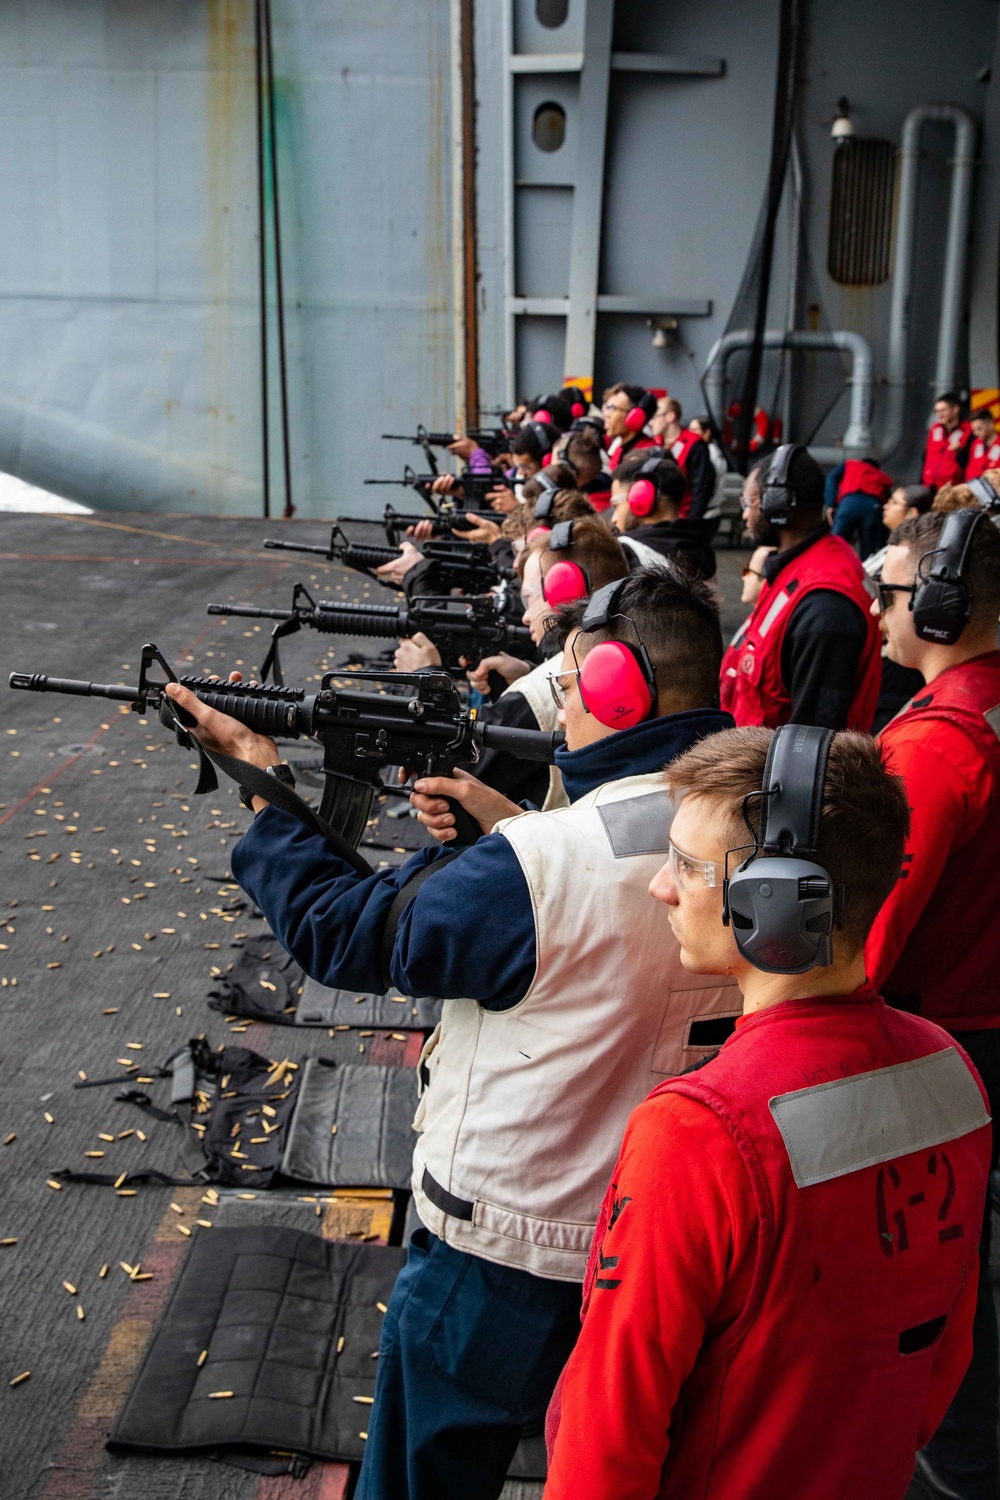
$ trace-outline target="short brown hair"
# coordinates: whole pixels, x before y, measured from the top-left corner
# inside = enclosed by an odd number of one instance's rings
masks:
[[[691,709],[712,707],[716,702],[723,644],[716,596],[702,578],[687,566],[681,553],[652,568],[641,568],[630,575],[616,602],[616,614],[605,626],[580,636],[576,651],[581,660],[596,645],[609,640],[644,645],[655,670],[659,695],[682,701]],[[556,619],[563,638],[580,625],[586,609],[586,601],[577,601],[559,608]]]
[[[972,538],[963,576],[971,597],[973,618],[979,621],[996,620],[1000,614],[1000,533],[987,517],[977,526]],[[906,547],[917,568],[921,559],[937,549],[947,518],[947,512],[935,510],[907,520],[891,535],[890,546]],[[956,505],[952,509],[968,508]]]
[[[672,414],[679,423],[682,419],[683,413],[681,405],[677,399],[672,397],[667,397],[664,403],[664,410]]]
[[[629,571],[628,560],[618,540],[596,515],[590,514],[579,518],[561,517],[557,519],[573,519],[571,545],[551,555],[553,560],[574,562],[587,573],[592,591],[627,575]],[[521,558],[537,552],[544,556],[550,554],[549,533],[545,532],[529,542]],[[543,575],[548,569],[542,564]]]
[[[877,915],[899,878],[910,819],[903,781],[888,771],[881,745],[867,734],[844,730],[833,735],[826,769],[817,860],[844,889],[843,944],[853,955],[862,949]],[[716,807],[725,818],[727,843],[732,850],[748,844],[748,833],[742,814],[745,797],[761,790],[773,729],[745,727],[712,734],[669,764],[664,776],[672,797],[690,796]]]
[[[556,521],[596,516],[594,508],[586,495],[574,488],[565,488],[555,491],[553,497],[552,520]],[[534,527],[543,524],[535,520],[534,507],[537,494],[529,497],[504,519],[500,534],[511,539],[527,536]],[[542,493],[539,486],[538,495]]]

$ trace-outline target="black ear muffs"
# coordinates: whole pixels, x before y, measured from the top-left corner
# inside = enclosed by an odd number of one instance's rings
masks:
[[[963,573],[971,542],[978,525],[989,522],[986,512],[978,508],[951,512],[944,523],[937,548],[920,559],[917,569],[917,588],[910,601],[916,635],[921,639],[951,646],[958,641],[971,614],[972,600]]]
[[[789,482],[789,470],[791,462],[798,453],[807,451],[803,445],[783,444],[775,451],[762,487],[760,512],[778,526],[788,525],[797,506],[798,499]]]
[[[732,928],[738,951],[755,967],[769,973],[798,974],[833,962],[832,937],[834,928],[842,925],[842,895],[828,872],[816,859],[827,760],[834,731],[817,727],[792,724],[776,729],[769,750],[760,797],[760,825],[753,852],[724,883],[723,921]]]
[[[543,523],[551,526],[553,517],[554,500],[556,491],[554,486],[549,486],[542,494],[538,496],[535,502],[533,515],[536,522]]]

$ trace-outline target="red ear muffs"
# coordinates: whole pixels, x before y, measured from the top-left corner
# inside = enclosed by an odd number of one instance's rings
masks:
[[[542,467],[545,468],[552,462],[553,456],[551,451],[544,453],[542,460]]]
[[[579,683],[581,698],[586,709],[603,725],[616,729],[625,729],[641,722],[649,715],[653,706],[652,689],[637,650],[626,643],[604,642],[594,647],[585,658],[580,672]]]
[[[642,478],[634,481],[630,486],[627,493],[627,501],[632,514],[638,517],[644,517],[650,515],[655,506],[657,498],[657,489],[654,483],[648,479]]]
[[[641,431],[648,421],[647,413],[639,406],[635,406],[630,409],[625,418],[625,426],[628,431],[632,433],[637,433]]]
[[[532,420],[552,424],[553,419],[550,412],[545,408],[540,408],[533,413]]]
[[[582,417],[586,414],[586,408],[581,402],[574,402],[571,407],[571,414],[574,419],[578,419]]]
[[[546,603],[556,606],[582,599],[590,594],[590,584],[586,572],[578,564],[566,560],[555,563],[542,577],[542,592]]]
[[[547,525],[538,524],[527,533],[526,542],[529,543],[534,539],[538,537],[547,536],[550,534],[551,528]]]

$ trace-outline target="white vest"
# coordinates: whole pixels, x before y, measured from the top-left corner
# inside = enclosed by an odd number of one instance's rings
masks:
[[[663,571],[668,569],[669,565],[663,555],[647,544],[641,541],[635,532],[620,534],[617,539],[622,547],[633,554],[641,567],[657,569]]]
[[[466,999],[446,999],[441,1022],[425,1047],[420,1070],[427,1081],[414,1124],[422,1134],[414,1152],[413,1189],[420,1218],[433,1233],[460,1250],[554,1280],[582,1281],[596,1219],[631,1111],[658,1082],[685,1069],[721,1044],[710,1021],[742,1013],[741,995],[731,980],[684,971],[664,907],[649,894],[648,884],[665,860],[673,809],[659,773],[609,782],[567,808],[549,813],[525,813],[496,825],[518,855],[529,889],[536,922],[537,968],[527,995],[509,1011],[489,1011]]]
[[[555,657],[547,659],[509,685],[501,696],[516,694],[524,696],[538,724],[539,730],[550,733],[560,729],[557,719],[557,710],[549,685],[549,678],[560,670],[563,657],[559,654]],[[549,770],[549,788],[543,804],[543,812],[569,805],[559,770],[553,764]]]

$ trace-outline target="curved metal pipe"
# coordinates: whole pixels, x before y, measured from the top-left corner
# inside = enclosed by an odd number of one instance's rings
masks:
[[[871,348],[864,336],[847,330],[819,331],[791,330],[766,330],[763,339],[763,348],[826,349],[843,350],[851,355],[852,367],[848,382],[851,392],[849,425],[840,448],[809,448],[819,462],[837,462],[853,456],[868,456],[872,445],[871,418],[873,363]],[[753,329],[731,330],[716,341],[709,353],[703,377],[706,398],[714,419],[721,420],[725,400],[726,364],[733,353],[752,344],[754,339]]]
[[[910,332],[921,130],[925,123],[936,122],[951,124],[955,131],[955,151],[952,161],[951,189],[935,379],[935,394],[955,385],[961,316],[966,282],[973,170],[975,161],[976,123],[964,106],[932,102],[912,109],[904,121],[900,151],[901,163],[887,363],[888,391],[885,434],[879,450],[883,459],[898,447],[903,435]]]

